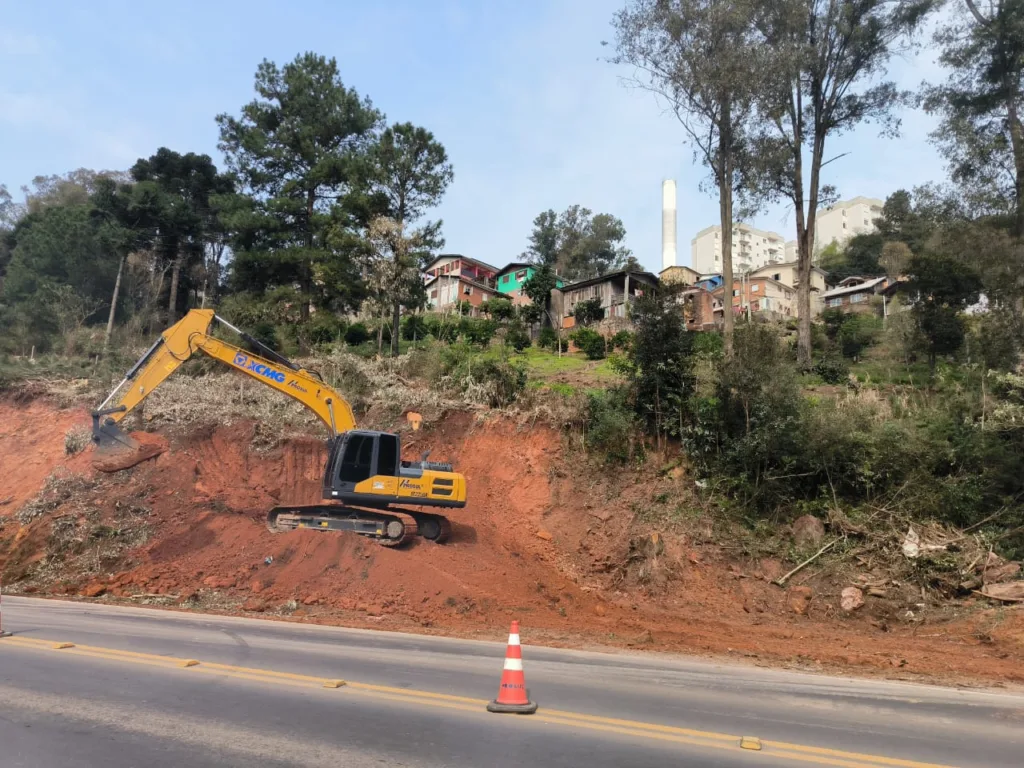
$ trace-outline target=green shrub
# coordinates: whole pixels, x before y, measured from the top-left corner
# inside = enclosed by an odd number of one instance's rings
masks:
[[[499,321],[512,319],[516,314],[516,310],[511,300],[504,298],[497,297],[492,299],[482,302],[479,308],[482,312],[494,319]]]
[[[518,320],[513,320],[507,327],[505,333],[505,343],[514,348],[517,352],[521,352],[531,345],[531,340],[524,324]]]
[[[816,363],[813,370],[825,383],[835,385],[843,383],[848,380],[849,374],[849,369],[846,363],[841,357],[831,354],[823,357]]]
[[[606,345],[605,338],[598,332],[588,328],[579,328],[572,333],[571,337],[573,342],[585,355],[588,359],[595,360],[603,359],[606,354]]]
[[[482,346],[487,346],[497,331],[498,325],[496,321],[490,319],[474,318],[463,318],[460,324],[460,331],[463,336],[472,343]]]
[[[594,392],[588,395],[587,419],[585,431],[585,442],[588,450],[602,454],[606,461],[617,463],[625,463],[635,459],[643,446],[638,434],[638,424],[632,404],[628,402],[627,391],[621,388],[615,388],[610,390]]]
[[[843,320],[838,329],[836,340],[844,357],[856,360],[865,348],[875,343],[882,330],[882,320],[873,314],[858,313],[847,315]]]
[[[463,395],[472,401],[486,404],[495,408],[506,407],[516,400],[526,387],[527,375],[525,367],[504,357],[496,357],[489,353],[480,353],[467,343],[457,343],[441,349],[440,384],[445,388]]]
[[[352,346],[357,346],[362,344],[369,340],[370,336],[370,332],[364,323],[357,322],[350,325],[347,329],[344,336],[345,342]]]
[[[251,336],[261,343],[275,350],[279,346],[276,329],[274,324],[266,320],[260,320],[254,324],[248,332]]]
[[[538,339],[538,345],[542,348],[548,349],[557,352],[559,344],[559,336],[556,330],[550,326],[543,326],[540,331]],[[561,352],[567,352],[569,342],[567,338],[561,338]]]
[[[631,331],[625,330],[621,330],[616,333],[609,339],[608,344],[609,349],[615,349],[627,351],[633,340],[634,335]]]
[[[423,315],[413,314],[403,318],[401,322],[401,338],[410,341],[425,339],[429,332],[427,321]]]
[[[598,322],[604,318],[604,310],[601,305],[601,299],[597,297],[591,299],[580,301],[573,307],[573,315],[579,325],[584,326],[588,326],[593,323]]]
[[[304,329],[302,333],[309,346],[322,347],[337,342],[343,337],[345,330],[345,322],[328,312],[322,311],[316,313]]]

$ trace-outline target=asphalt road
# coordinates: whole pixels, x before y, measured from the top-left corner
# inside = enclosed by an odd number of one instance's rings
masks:
[[[15,634],[0,640],[0,768],[47,766],[307,766],[631,766],[846,766],[1019,768],[1024,762],[1024,696],[798,674],[670,657],[599,654],[530,647],[528,627],[522,627],[526,681],[541,710],[533,716],[493,715],[483,707],[497,692],[505,645],[247,619],[8,597],[3,600],[3,628]],[[741,736],[758,737],[761,750],[740,749]],[[324,681],[346,679],[344,687],[324,688]]]

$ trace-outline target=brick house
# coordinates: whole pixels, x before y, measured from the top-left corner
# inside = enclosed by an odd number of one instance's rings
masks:
[[[498,272],[497,268],[478,260],[456,254],[440,255],[425,267],[424,276],[428,307],[432,310],[444,310],[461,301],[467,302],[477,308],[482,302],[498,295],[495,285],[495,278]]]
[[[772,278],[771,277],[747,277],[734,283],[730,302],[726,295],[725,285],[721,285],[712,292],[715,301],[714,308],[715,313],[720,316],[724,313],[724,307],[731,303],[735,315],[742,315],[749,309],[750,313],[779,319],[796,317],[796,289]]]
[[[796,260],[766,265],[747,274],[748,279],[763,277],[768,277],[790,288],[795,289],[799,286],[798,267]],[[823,296],[827,288],[826,281],[827,272],[817,267],[812,267],[810,279],[811,299],[811,310],[812,318],[820,315],[824,308]],[[798,307],[794,300],[794,316],[798,315]]]

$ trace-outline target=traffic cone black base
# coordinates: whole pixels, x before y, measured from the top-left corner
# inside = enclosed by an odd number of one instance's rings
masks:
[[[501,704],[496,699],[487,704],[487,711],[494,713],[525,714],[532,714],[536,712],[538,708],[537,703],[529,701],[525,704]]]

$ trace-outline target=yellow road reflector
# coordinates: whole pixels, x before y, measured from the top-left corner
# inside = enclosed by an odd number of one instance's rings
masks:
[[[342,687],[347,684],[345,680],[339,679],[333,680],[325,680],[322,687],[334,689]]]
[[[743,736],[740,741],[740,747],[744,749],[759,751],[763,748],[759,738],[755,737]]]
[[[52,648],[58,650],[66,649],[75,647],[75,643],[62,642],[64,643],[54,643]]]
[[[197,660],[193,659],[183,659],[180,664],[181,667],[190,667],[197,666],[201,663]]]

